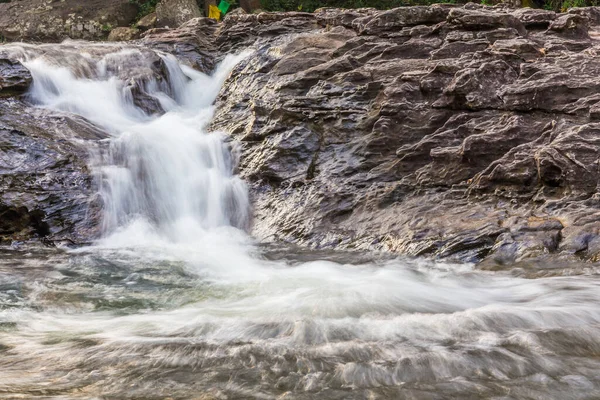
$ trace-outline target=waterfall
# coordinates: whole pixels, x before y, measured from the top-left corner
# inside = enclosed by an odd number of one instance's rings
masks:
[[[296,253],[290,248],[251,246],[243,230],[249,223],[248,189],[234,173],[235,154],[224,133],[207,131],[220,87],[242,55],[227,57],[210,77],[179,64],[172,56],[132,46],[70,42],[59,45],[7,45],[31,71],[34,81],[28,96],[30,101],[57,114],[80,115],[109,133],[90,160],[104,204],[104,237],[92,246],[64,251],[55,249],[3,251],[0,261],[0,394],[21,398],[51,395],[66,398],[204,398],[322,398],[326,399],[403,398],[541,398],[600,398],[600,282],[597,269],[546,265],[539,269],[527,263],[509,273],[476,270],[472,265],[372,256],[358,264],[356,254]]]
[[[213,115],[215,99],[224,80],[242,56],[228,56],[210,76],[179,64],[173,56],[143,49],[85,44],[85,48],[73,43],[68,45],[25,46],[20,49],[24,64],[32,72],[33,84],[29,94],[30,100],[37,105],[80,115],[105,129],[111,136],[106,150],[91,161],[99,178],[100,193],[104,204],[103,230],[105,237],[126,230],[143,230],[142,234],[151,233],[175,242],[186,240],[208,230],[224,226],[243,228],[247,225],[249,205],[247,190],[243,181],[233,174],[234,162],[225,136],[219,132],[208,132],[207,127]]]

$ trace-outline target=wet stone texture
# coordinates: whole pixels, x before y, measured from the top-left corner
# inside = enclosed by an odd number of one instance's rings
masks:
[[[51,238],[56,241],[83,242],[96,235],[100,220],[99,204],[96,199],[92,175],[87,165],[91,153],[98,140],[107,137],[86,121],[68,116],[61,116],[28,106],[16,101],[0,102],[0,243],[38,238]]]
[[[122,58],[120,65],[114,65],[109,58],[103,64],[107,74],[116,76],[128,83],[123,88],[124,93],[130,95],[134,105],[147,114],[156,114],[164,112],[156,99],[148,95],[145,88],[148,83],[167,80],[165,62],[155,52],[133,47],[126,48],[120,45],[94,45],[78,43],[58,46],[53,45],[35,46],[5,46],[0,59],[0,244],[39,238],[48,244],[82,244],[100,236],[102,213],[102,201],[98,195],[99,175],[94,171],[102,150],[106,148],[109,134],[83,118],[72,113],[51,111],[31,104],[26,92],[32,80],[30,72],[15,59],[32,57],[43,52],[46,58],[61,65],[78,65],[77,73],[86,78],[97,78],[93,60],[103,59],[109,53],[120,50],[129,50],[129,59]],[[87,56],[82,58],[79,54],[85,51]]]
[[[255,52],[238,65],[220,93],[213,129],[231,133],[231,147],[240,159],[239,172],[249,184],[255,209],[252,234],[262,240],[287,242],[320,249],[383,250],[416,256],[446,257],[483,263],[491,268],[540,256],[600,262],[600,30],[600,8],[576,8],[562,14],[537,9],[509,9],[468,4],[464,6],[407,7],[388,11],[323,9],[314,14],[296,13],[230,14],[219,24],[205,18],[194,18],[176,29],[160,28],[148,30],[133,44],[172,53],[190,67],[209,72],[226,54],[251,49]],[[13,184],[12,200],[1,199],[17,221],[3,235],[13,238],[16,232],[44,232],[47,222],[51,232],[60,231],[50,220],[56,208],[41,200],[51,193],[47,186],[35,184],[36,196],[15,202],[18,193],[32,193]],[[14,95],[4,82],[22,91],[30,79],[6,61],[1,65],[3,93]],[[68,237],[80,235],[78,226],[93,226],[94,221],[87,218],[81,207],[63,233]],[[82,187],[81,197],[94,204],[90,179]],[[72,163],[77,150],[61,146],[66,165]],[[16,113],[2,113],[2,119],[11,119],[7,132],[26,130],[12,126]],[[21,173],[34,186],[33,170]],[[58,156],[55,172],[65,173]],[[18,174],[6,169],[5,182]],[[138,105],[146,98],[131,92]],[[47,126],[45,118],[30,124]],[[86,157],[76,159],[83,169]],[[60,146],[54,139],[48,146]]]
[[[540,256],[600,261],[600,57],[600,43],[597,39],[599,8],[573,9],[564,14],[532,9],[511,10],[469,4],[461,8],[450,6],[408,7],[388,11],[323,9],[314,14],[280,14],[236,15],[227,18],[217,35],[221,50],[231,52],[252,44],[257,52],[239,65],[221,93],[214,128],[229,131],[240,151],[240,173],[250,182],[255,207],[254,234],[263,240],[286,241],[317,248],[381,249],[412,255],[451,257],[495,266]]]

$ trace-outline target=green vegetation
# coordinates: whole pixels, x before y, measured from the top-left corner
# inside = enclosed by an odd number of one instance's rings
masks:
[[[268,11],[301,11],[312,12],[319,8],[326,7],[351,8],[356,8],[371,7],[379,9],[389,9],[402,6],[423,5],[428,5],[438,3],[466,3],[466,0],[262,0],[263,8]],[[561,12],[573,7],[577,7],[596,6],[600,5],[600,0],[522,0],[523,6],[528,6]],[[498,3],[498,0],[475,0],[475,2],[485,5],[493,5]]]
[[[389,9],[403,6],[416,5],[426,5],[443,2],[452,3],[455,1],[425,0],[262,0],[263,8],[268,11],[301,11],[312,12],[318,8],[327,7],[350,8],[358,8],[371,7],[381,9]]]
[[[267,11],[299,11],[312,12],[319,8],[327,7],[346,8],[375,8],[385,10],[404,6],[425,5],[429,5],[437,3],[465,3],[469,0],[261,0],[262,8]],[[577,7],[596,6],[600,6],[600,0],[522,0],[523,6],[529,6],[535,8],[541,8],[558,12],[563,12],[570,8]],[[136,21],[149,14],[155,11],[156,6],[160,0],[129,0],[130,3],[136,5],[139,11],[137,16]],[[474,2],[490,6],[498,3],[500,0],[471,0]],[[232,5],[231,10],[237,6],[237,1],[233,0],[227,0]],[[203,9],[204,0],[197,0],[199,7]],[[0,0],[0,3],[9,1],[11,0]]]
[[[546,0],[544,4],[544,8],[552,10],[559,12],[563,12],[569,9],[569,8],[578,7],[596,6],[600,5],[600,0]]]
[[[138,20],[151,13],[155,11],[156,5],[158,4],[159,0],[129,0],[130,3],[136,5],[138,8],[138,14],[136,18],[136,20]]]

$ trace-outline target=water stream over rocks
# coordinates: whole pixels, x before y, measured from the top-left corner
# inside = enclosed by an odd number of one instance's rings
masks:
[[[592,399],[600,397],[600,280],[594,273],[571,275],[571,269],[560,269],[551,276],[531,279],[521,272],[484,272],[469,265],[349,253],[306,253],[293,248],[258,245],[246,232],[251,208],[245,183],[235,175],[236,150],[223,134],[206,130],[214,111],[213,102],[234,65],[249,54],[227,57],[210,77],[185,67],[168,55],[135,48],[71,44],[15,47],[34,78],[28,99],[40,108],[82,116],[109,133],[104,145],[91,150],[90,166],[97,178],[103,206],[103,237],[88,247],[65,251],[27,247],[0,250],[0,398],[213,399],[401,399]]]

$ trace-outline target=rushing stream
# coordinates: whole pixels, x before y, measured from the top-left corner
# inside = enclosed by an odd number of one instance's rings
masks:
[[[600,281],[595,273],[573,266],[551,276],[528,280],[517,273],[479,271],[472,266],[360,254],[312,252],[256,244],[245,231],[250,222],[251,208],[245,183],[235,175],[235,149],[223,133],[207,132],[220,86],[243,55],[227,57],[211,77],[179,65],[173,57],[133,48],[73,44],[15,47],[35,78],[28,98],[37,106],[82,116],[110,133],[107,145],[90,153],[90,167],[95,171],[104,205],[103,237],[88,247],[65,251],[32,247],[0,248],[0,398],[217,399],[600,399]],[[142,87],[150,102],[166,112],[150,114],[137,105],[128,78],[152,69],[159,61],[165,69],[167,80],[145,79]]]

